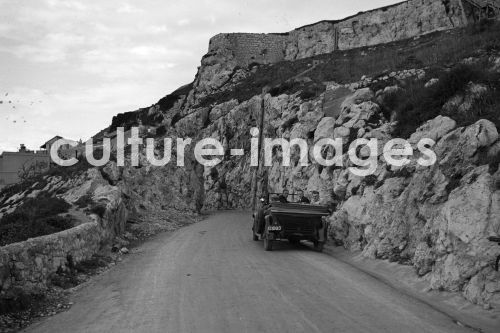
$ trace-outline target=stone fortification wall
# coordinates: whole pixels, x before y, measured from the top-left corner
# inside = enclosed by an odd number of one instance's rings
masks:
[[[220,49],[224,49],[231,50],[235,59],[240,66],[245,67],[252,63],[274,63],[284,60],[285,56],[284,52],[288,34],[263,34],[241,33],[235,33],[233,34],[221,34],[217,35],[210,40],[209,49],[209,54]]]
[[[296,29],[288,33],[280,34],[256,34],[246,33],[220,34],[210,39],[209,54],[217,53],[221,49],[232,51],[235,61],[242,67],[254,62],[261,63],[272,63],[284,60],[293,60],[331,52],[337,49],[348,49],[390,42],[413,37],[432,32],[449,29],[467,24],[467,19],[461,0],[411,0],[394,5],[361,13],[339,21],[323,21]]]
[[[360,13],[348,18],[338,21],[324,21],[298,28],[288,33],[276,34],[227,33],[217,35],[210,40],[208,53],[203,57],[195,84],[195,91],[198,97],[209,94],[229,83],[238,68],[247,68],[251,63],[266,64],[275,63],[280,61],[301,59],[338,50],[342,50],[385,43],[418,36],[429,33],[466,25],[469,21],[462,0],[410,0],[390,6]]]

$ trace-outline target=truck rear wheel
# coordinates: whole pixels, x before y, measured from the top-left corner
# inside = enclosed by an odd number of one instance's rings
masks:
[[[259,234],[263,234],[264,230],[265,220],[264,215],[264,211],[262,208],[257,211],[257,212],[254,219],[254,223],[255,233]]]
[[[314,242],[314,247],[315,251],[319,252],[323,252],[324,247],[324,243],[322,242],[316,242],[318,241]]]
[[[256,220],[254,218],[254,223],[252,229],[253,237],[253,241],[258,241],[259,239],[259,237],[256,232],[257,226]]]
[[[264,238],[264,247],[265,251],[272,251],[272,240],[267,239],[267,238],[268,237]]]
[[[259,236],[254,232],[256,231],[253,231],[253,241],[258,241],[259,240]]]

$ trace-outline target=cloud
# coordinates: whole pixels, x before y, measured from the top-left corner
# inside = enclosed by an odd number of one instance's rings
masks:
[[[49,33],[35,43],[31,44],[23,44],[8,48],[2,47],[0,50],[11,53],[20,58],[35,62],[58,62],[63,61],[67,58],[68,54],[72,49],[80,47],[84,44],[85,38],[74,34],[62,33]]]
[[[139,45],[141,46],[132,47],[134,48],[130,49],[130,53],[131,53],[138,56],[148,58],[155,55],[165,55],[169,53],[168,49],[166,47],[157,45]]]
[[[51,7],[62,8],[67,8],[67,9],[83,11],[89,9],[86,5],[81,2],[77,1],[65,0],[47,0],[47,4]]]
[[[184,58],[194,56],[188,51],[184,51],[177,49],[168,49],[167,47],[156,45],[138,45],[130,48],[126,47],[119,48],[111,47],[105,47],[88,51],[81,55],[81,65],[80,70],[100,76],[109,79],[125,79],[136,80],[140,77],[149,77],[158,75],[166,69],[172,69]]]
[[[189,25],[191,21],[189,19],[185,18],[183,19],[181,19],[177,21],[177,25],[180,26],[184,26]]]
[[[158,34],[165,33],[170,31],[166,25],[149,25],[151,26],[147,26],[140,28],[144,33],[151,34]],[[1,25],[0,28],[1,30]]]
[[[134,14],[143,12],[143,10],[137,7],[131,5],[127,3],[125,3],[117,9],[117,12],[120,13]]]

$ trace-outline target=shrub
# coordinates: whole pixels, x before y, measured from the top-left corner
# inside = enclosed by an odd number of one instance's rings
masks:
[[[295,123],[298,122],[298,118],[296,115],[292,117],[284,122],[282,126],[283,130],[285,131],[292,128]]]
[[[404,167],[403,167],[391,173],[389,178],[406,178],[404,179],[410,178],[413,176],[413,172]]]
[[[455,174],[451,177],[450,178],[448,184],[446,185],[446,189],[447,193],[451,193],[452,191],[460,186],[460,184],[462,177],[463,177],[461,173],[456,173],[458,174]]]
[[[210,169],[210,176],[213,181],[217,181],[219,177],[219,173],[218,170],[214,167]]]
[[[64,180],[73,179],[77,176],[84,172],[93,167],[87,160],[84,155],[83,157],[82,155],[78,157],[78,163],[72,166],[66,167],[56,165],[51,167],[46,173],[40,176],[40,178],[47,176],[47,177],[56,176],[60,177]],[[94,149],[94,157],[98,159],[102,157],[103,152],[102,149]],[[113,158],[113,154],[111,154],[110,158]],[[46,183],[46,180],[41,180]]]
[[[106,211],[106,206],[102,204],[96,204],[92,206],[90,210],[91,213],[95,214],[101,218],[103,218]]]
[[[459,126],[469,125],[482,118],[492,120],[498,127],[500,123],[497,108],[500,104],[498,93],[500,86],[498,75],[490,74],[483,64],[476,65],[458,65],[448,72],[443,72],[437,84],[429,88],[425,88],[423,80],[416,81],[410,80],[406,82],[404,91],[385,96],[382,105],[382,111],[387,118],[394,111],[397,123],[393,135],[398,137],[407,138],[420,126],[425,122],[441,114],[453,118]],[[458,94],[464,94],[469,82],[484,83],[489,87],[489,91],[481,100],[474,104],[471,110],[466,115],[455,112],[443,112],[443,105],[452,97]]]
[[[27,200],[13,212],[4,216],[0,220],[0,247],[11,243],[23,241],[31,238],[45,235],[65,230],[73,226],[73,219],[69,216],[58,216],[58,214],[67,212],[70,206],[67,202],[59,198],[53,197],[46,194],[41,194],[36,198]]]
[[[467,27],[467,32],[472,35],[479,34],[489,31],[493,29],[495,25],[495,21],[490,19],[482,19],[472,24]]]
[[[376,184],[377,182],[377,176],[373,175],[369,175],[364,178],[364,183],[365,181],[366,186],[372,186]]]
[[[298,83],[296,82],[290,81],[286,81],[281,84],[272,88],[269,90],[269,94],[273,97],[275,97],[287,92],[291,91],[298,86]]]
[[[315,98],[325,91],[325,86],[321,84],[316,84],[312,83],[314,84],[309,84],[305,86],[299,96],[302,100],[307,100]]]
[[[156,130],[156,134],[155,132],[156,137],[159,137],[163,136],[167,133],[167,129],[165,125],[161,125],[163,126],[159,126]]]
[[[500,154],[496,154],[495,156],[491,158],[488,164],[489,168],[489,173],[493,175],[493,174],[497,172],[500,166]],[[500,181],[496,183],[500,185]]]
[[[36,198],[31,198],[25,201],[26,202],[15,211],[24,212],[36,218],[48,217],[67,212],[71,205],[64,200],[56,197],[53,197],[47,194],[41,194]]]
[[[89,206],[93,204],[94,202],[91,195],[90,194],[86,194],[78,199],[76,202],[74,202],[75,205],[80,208],[84,208]]]
[[[86,273],[90,271],[95,271],[102,267],[106,267],[113,260],[109,257],[102,256],[100,255],[95,254],[89,259],[81,261],[75,265],[75,270],[78,272],[82,273]]]
[[[67,216],[53,216],[45,218],[40,220],[39,223],[46,224],[56,229],[57,230],[64,230],[69,229],[74,226],[74,221],[70,215],[65,215]]]
[[[500,127],[500,114],[499,110],[500,102],[500,74],[497,72],[491,72],[486,69],[490,66],[485,60],[475,65],[463,66],[469,71],[470,80],[464,83],[466,86],[469,82],[480,83],[487,87],[487,91],[478,98],[474,102],[470,109],[465,112],[459,112],[457,108],[448,110],[444,114],[456,120],[459,126],[466,126],[475,122],[479,119],[487,119],[493,122],[498,127]],[[463,93],[464,87],[462,86],[459,93]]]
[[[174,115],[171,121],[171,125],[173,128],[176,124],[178,122],[183,118],[181,114],[179,113],[178,113]]]

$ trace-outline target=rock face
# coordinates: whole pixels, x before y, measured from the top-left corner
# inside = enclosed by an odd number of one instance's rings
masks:
[[[489,306],[500,306],[498,283],[500,275],[491,268],[499,252],[498,245],[487,241],[488,236],[500,232],[500,172],[494,164],[487,165],[499,151],[498,129],[488,120],[480,120],[470,126],[457,128],[457,122],[447,117],[439,116],[423,124],[408,139],[415,151],[410,164],[403,167],[388,166],[382,154],[382,146],[392,139],[393,123],[384,117],[376,100],[383,100],[385,95],[397,93],[401,88],[392,86],[376,94],[368,88],[358,89],[344,96],[336,116],[325,116],[325,94],[310,101],[302,101],[298,94],[290,95],[256,97],[241,103],[232,101],[208,108],[209,123],[199,127],[195,121],[188,124],[190,133],[198,133],[198,137],[213,137],[223,143],[225,151],[235,147],[249,150],[250,128],[257,127],[261,106],[264,105],[265,120],[264,133],[266,137],[300,138],[306,140],[311,147],[322,138],[342,138],[344,143],[340,158],[343,167],[324,167],[316,163],[309,150],[309,165],[303,166],[299,163],[301,152],[297,147],[291,148],[291,166],[281,166],[283,152],[275,151],[272,165],[257,175],[259,181],[258,190],[267,187],[270,192],[280,192],[286,188],[292,193],[301,188],[308,194],[314,190],[319,191],[323,203],[338,208],[330,219],[329,234],[334,243],[373,258],[386,259],[415,267],[416,274],[425,278],[434,289],[460,292],[472,302]],[[250,167],[250,156],[233,156],[226,154],[219,165],[204,170],[205,209],[248,208],[252,201],[252,181],[255,170]],[[347,169],[353,165],[347,157],[347,145],[357,138],[378,139],[378,163],[375,173],[368,177],[358,177]],[[436,142],[434,148],[438,163],[429,167],[422,167],[414,162],[421,156],[416,148],[419,141],[428,137]],[[322,152],[325,158],[333,158],[335,151],[326,147]],[[491,159],[485,159],[483,154],[490,154]]]
[[[498,254],[497,246],[487,241],[487,236],[500,233],[500,189],[499,185],[500,171],[478,162],[479,151],[492,146],[498,139],[498,131],[490,121],[481,120],[468,127],[455,129],[455,123],[451,119],[440,116],[426,123],[411,137],[410,142],[422,137],[429,137],[437,141],[435,148],[438,163],[431,168],[408,167],[414,171],[407,173],[383,173],[378,175],[376,184],[366,186],[349,197],[332,217],[330,234],[335,241],[349,249],[360,250],[367,256],[413,265],[420,276],[425,276],[433,288],[463,292],[468,299],[479,304],[488,303],[498,304],[500,299],[496,287],[500,275],[492,270],[492,264]],[[490,287],[493,292],[485,290],[487,283]]]

